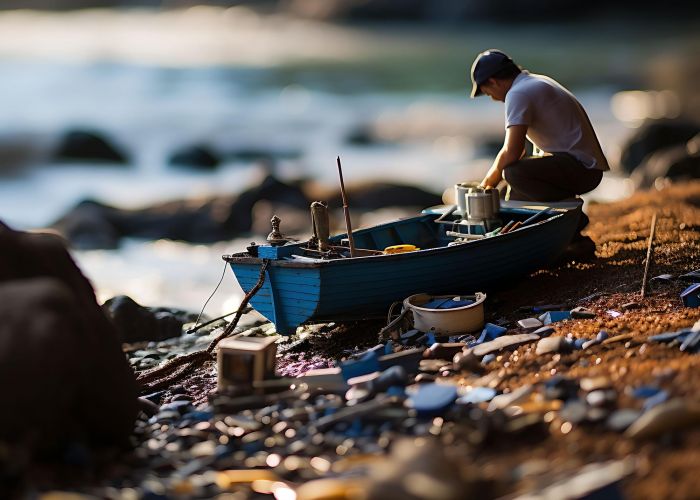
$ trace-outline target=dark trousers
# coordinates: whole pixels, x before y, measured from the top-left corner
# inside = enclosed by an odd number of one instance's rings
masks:
[[[559,201],[571,198],[589,192],[600,184],[603,172],[596,169],[588,169],[572,156],[565,153],[556,153],[550,156],[538,157],[526,157],[505,167],[502,175],[510,187],[510,199],[514,200],[535,201]]]

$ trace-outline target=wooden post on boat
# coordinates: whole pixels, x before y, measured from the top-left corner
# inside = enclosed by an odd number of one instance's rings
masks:
[[[340,157],[338,155],[337,160],[337,164],[340,181],[341,194],[343,203],[343,207],[348,238],[350,250],[350,256],[355,257],[356,255],[354,241],[353,237],[348,204],[344,186]]]

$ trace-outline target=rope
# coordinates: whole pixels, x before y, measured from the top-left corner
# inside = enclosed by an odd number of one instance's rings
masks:
[[[141,393],[153,392],[162,388],[170,386],[213,358],[212,354],[219,342],[233,333],[250,300],[263,286],[266,272],[270,264],[270,259],[264,259],[256,285],[246,294],[239,307],[234,318],[220,335],[215,338],[206,349],[201,350],[181,356],[169,361],[163,365],[140,373],[137,378],[137,382],[141,387]]]
[[[207,305],[213,296],[214,296],[222,282],[225,276],[226,271],[228,266],[228,262],[224,262],[224,267],[220,279],[217,284],[214,290],[205,302],[195,322],[195,326],[189,329],[187,333],[191,333],[195,332],[205,325],[199,325],[199,322],[202,316]]]

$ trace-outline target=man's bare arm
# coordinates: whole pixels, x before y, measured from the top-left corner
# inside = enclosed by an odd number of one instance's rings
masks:
[[[501,180],[503,170],[506,166],[519,160],[524,155],[527,129],[527,125],[515,125],[507,128],[503,146],[496,157],[492,165],[484,179],[482,180],[481,185],[485,187],[496,187]]]

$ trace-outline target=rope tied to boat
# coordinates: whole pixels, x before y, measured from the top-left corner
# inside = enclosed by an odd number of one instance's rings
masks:
[[[213,353],[220,341],[228,337],[232,334],[245,311],[249,302],[264,284],[266,273],[271,263],[270,259],[263,259],[258,281],[245,295],[241,302],[234,318],[220,334],[204,349],[175,358],[160,366],[141,372],[137,377],[137,382],[140,386],[142,394],[153,392],[165,387],[169,387],[189,374],[209,360],[213,359]]]

